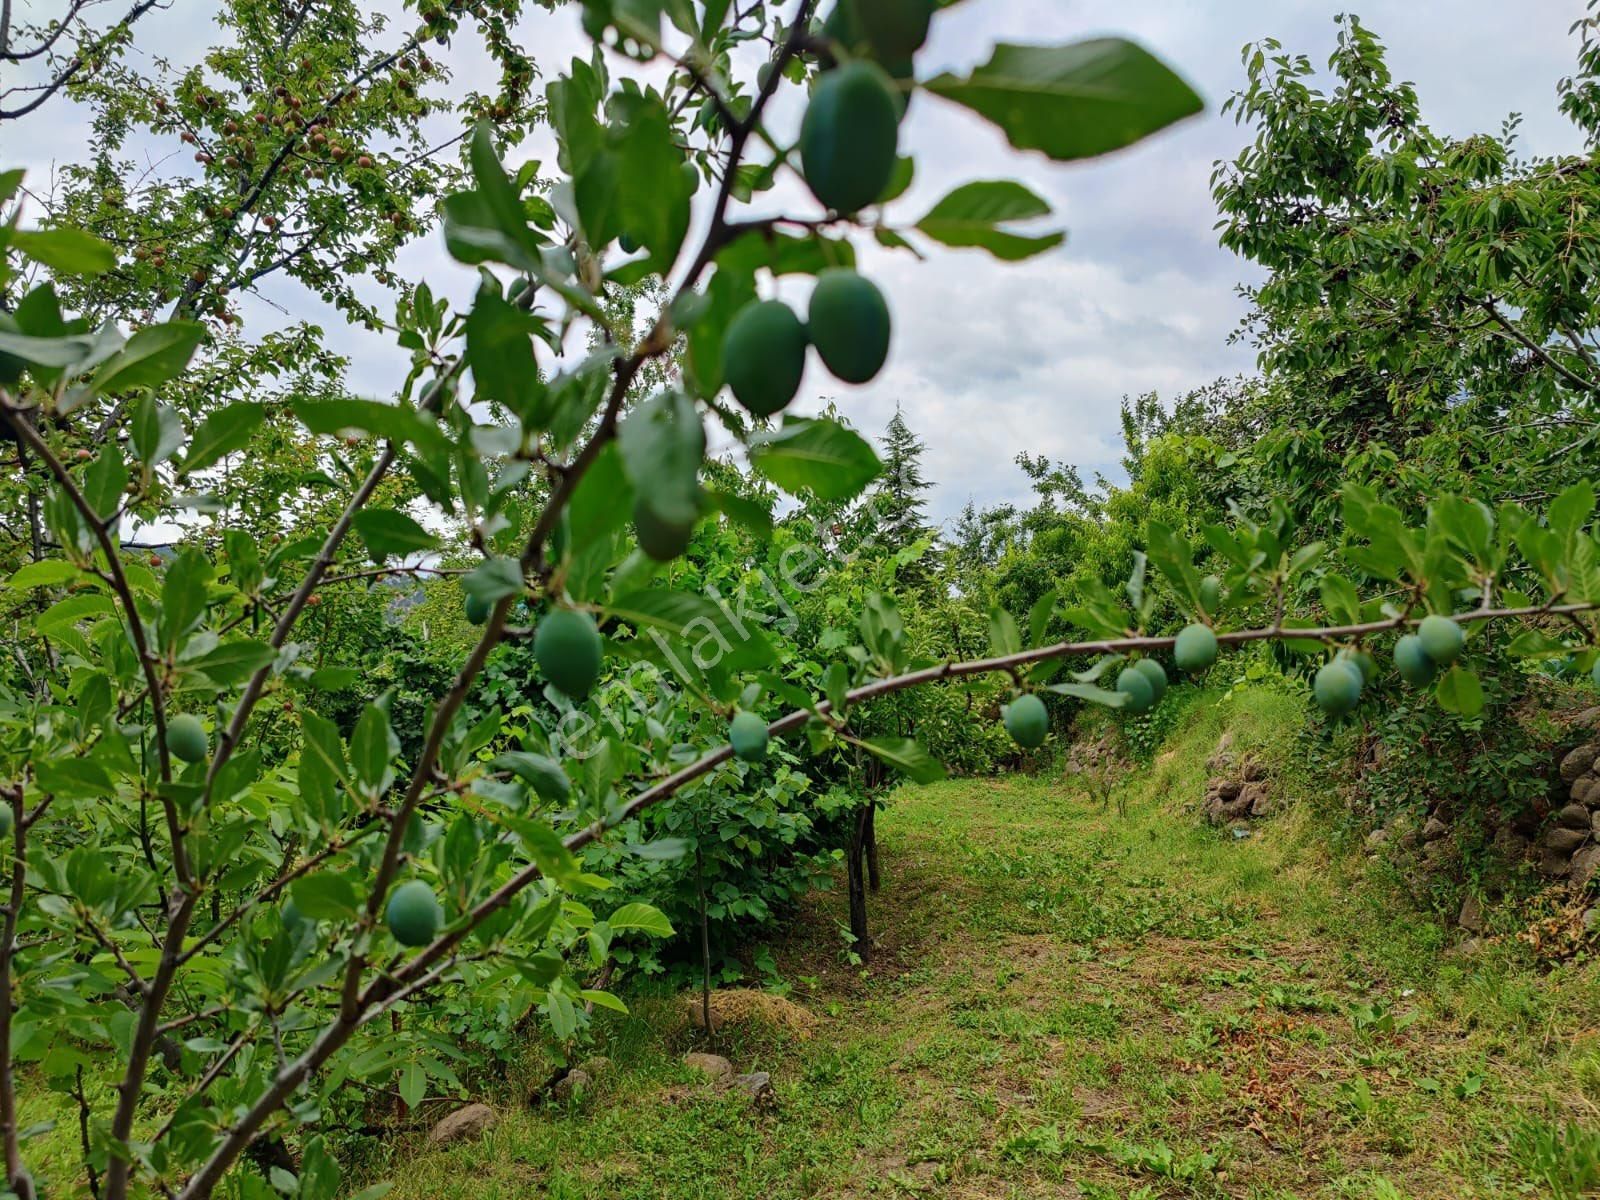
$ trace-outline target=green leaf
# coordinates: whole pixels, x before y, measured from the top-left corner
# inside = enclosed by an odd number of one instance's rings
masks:
[[[738,614],[700,594],[662,589],[651,589],[631,593],[609,601],[605,607],[606,613],[636,626],[690,642],[695,660],[701,664],[717,661],[731,670],[750,669],[768,664],[773,658],[773,647],[759,629],[745,622]]]
[[[999,127],[1015,148],[1040,151],[1056,161],[1081,159],[1117,150],[1202,109],[1200,97],[1180,78],[1142,47],[1123,39],[1101,38],[1060,46],[997,45],[990,60],[964,79],[947,73],[924,85],[927,90],[973,110]]]
[[[435,548],[439,539],[406,514],[391,509],[362,509],[354,515],[354,525],[374,561],[381,562],[386,559]]]
[[[491,765],[495,770],[509,770],[529,785],[542,800],[555,805],[565,804],[570,799],[571,785],[569,778],[558,762],[544,755],[523,751],[506,751],[492,760]]]
[[[461,578],[461,584],[467,594],[494,603],[506,597],[522,594],[526,586],[520,564],[516,559],[497,557],[488,560]]]
[[[277,653],[271,646],[264,643],[249,640],[225,643],[184,665],[199,670],[218,683],[227,686],[241,683],[276,659]]]
[[[359,906],[359,898],[349,879],[342,875],[329,871],[307,874],[289,884],[290,896],[302,914],[314,920],[345,920],[356,916]]]
[[[1464,717],[1475,717],[1481,713],[1485,704],[1485,698],[1481,684],[1475,672],[1459,664],[1450,669],[1438,682],[1436,695],[1441,706],[1448,711]]]
[[[629,1011],[625,1002],[610,992],[592,989],[582,989],[579,994],[581,999],[598,1007],[625,1014]]]
[[[398,444],[413,444],[421,450],[442,453],[448,451],[449,443],[432,420],[409,409],[395,404],[353,399],[331,399],[295,402],[291,407],[296,417],[314,434],[343,436],[355,431],[371,433]]]
[[[1125,693],[1104,689],[1088,683],[1061,683],[1047,686],[1045,690],[1057,694],[1108,707],[1119,708],[1127,703],[1128,697]]]
[[[46,559],[19,567],[7,581],[7,587],[19,590],[59,585],[75,581],[81,576],[80,568],[62,559]]]
[[[109,393],[154,388],[175,378],[183,372],[206,335],[205,327],[195,322],[174,321],[137,330],[119,352],[102,364],[92,380],[91,387],[94,392]]]
[[[750,440],[750,462],[757,472],[790,494],[810,494],[820,499],[837,501],[854,498],[881,473],[882,465],[872,446],[854,431],[832,420],[788,418],[780,430],[756,435]]]
[[[356,777],[373,793],[382,792],[393,778],[392,760],[400,751],[399,740],[392,731],[387,714],[377,704],[369,704],[364,709],[351,736],[350,745],[350,762]]]
[[[916,228],[933,240],[950,247],[974,247],[984,249],[1003,261],[1019,261],[1054,248],[1064,243],[1065,235],[1059,232],[1033,235],[1023,234],[1000,228],[1003,223],[1047,216],[1051,210],[1047,203],[1023,185],[1012,181],[972,182],[958,188],[936,204],[917,224]]]
[[[102,521],[110,519],[118,510],[123,500],[129,475],[119,444],[113,440],[104,447],[86,471],[82,490],[85,499]]]
[[[227,454],[243,448],[255,430],[265,418],[266,410],[263,405],[249,402],[238,402],[212,413],[195,432],[187,453],[180,466],[180,473],[187,475],[211,465]]]
[[[875,756],[904,774],[914,782],[924,784],[937,782],[947,777],[946,769],[913,739],[889,737],[874,737],[860,740],[859,744]]]
[[[10,236],[10,245],[24,255],[60,274],[75,275],[96,275],[109,271],[116,263],[116,254],[111,244],[73,227],[44,230],[13,230]]]
[[[997,605],[990,611],[988,630],[989,651],[992,656],[999,657],[1017,653],[1023,648],[1020,630],[1014,617],[1002,607]]]
[[[634,930],[656,937],[665,938],[674,936],[675,931],[666,917],[652,905],[636,902],[624,905],[608,918],[608,923],[614,932]]]
[[[618,430],[618,442],[622,460],[637,495],[647,498],[651,509],[661,520],[674,525],[691,525],[701,512],[698,476],[706,449],[706,434],[694,402],[681,391],[671,390],[658,394],[629,413]]]
[[[160,613],[158,625],[162,648],[173,650],[201,618],[207,604],[207,587],[213,575],[211,563],[195,549],[185,549],[168,565],[162,585]]]
[[[183,446],[185,432],[181,419],[175,410],[155,400],[152,395],[142,395],[134,408],[130,431],[132,443],[139,460],[148,467],[153,467],[168,459]]]

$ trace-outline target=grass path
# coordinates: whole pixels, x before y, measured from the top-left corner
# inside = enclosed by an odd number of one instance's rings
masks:
[[[535,1112],[508,1103],[502,1123],[480,1143],[439,1152],[393,1147],[398,1200],[521,1200],[525,1197],[750,1198],[906,1196],[1131,1198],[1252,1197],[1442,1198],[1579,1195],[1600,1173],[1600,1128],[1600,981],[1589,966],[1537,976],[1495,950],[1469,964],[1440,959],[1447,936],[1325,847],[1304,804],[1242,841],[1197,825],[1204,759],[1225,720],[1242,740],[1269,744],[1293,724],[1281,698],[1246,695],[1224,710],[1196,715],[1165,756],[1123,789],[1124,811],[1096,805],[1058,778],[971,779],[896,793],[880,822],[886,881],[872,908],[881,943],[870,972],[852,966],[841,951],[842,896],[820,896],[777,955],[795,996],[822,1020],[814,1039],[743,1030],[719,1047],[742,1070],[771,1071],[780,1103],[763,1113],[696,1081],[679,1058],[693,1043],[670,1000],[644,1001],[607,1031],[613,1068],[576,1107]]]

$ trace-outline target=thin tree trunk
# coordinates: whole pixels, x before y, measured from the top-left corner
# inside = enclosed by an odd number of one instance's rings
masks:
[[[870,960],[871,948],[867,917],[866,892],[864,876],[864,839],[867,810],[858,816],[853,823],[847,854],[847,868],[851,931],[857,954],[863,963]]]
[[[876,816],[877,806],[875,802],[868,805],[865,820],[864,838],[868,881],[871,892],[877,892],[881,887],[881,878],[878,845],[876,838]]]

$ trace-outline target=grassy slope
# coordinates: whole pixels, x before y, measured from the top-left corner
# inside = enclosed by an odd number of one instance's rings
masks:
[[[1495,950],[1469,965],[1439,959],[1445,936],[1325,847],[1306,801],[1242,842],[1196,824],[1206,757],[1224,728],[1291,761],[1296,702],[1266,692],[1193,707],[1158,762],[1121,787],[1124,813],[1095,805],[1053,777],[966,780],[898,792],[880,821],[886,880],[873,912],[883,945],[869,974],[841,955],[842,896],[820,897],[779,957],[801,1000],[825,1020],[819,1036],[804,1044],[762,1034],[718,1046],[743,1070],[771,1070],[781,1099],[776,1113],[757,1113],[695,1081],[678,1058],[692,1042],[661,1000],[611,1024],[605,1048],[617,1066],[576,1108],[538,1113],[508,1102],[501,1125],[479,1144],[433,1153],[403,1142],[390,1148],[397,1200],[550,1197],[850,1197],[922,1194],[961,1197],[1473,1197],[1559,1194],[1560,1180],[1581,1175],[1585,1151],[1571,1140],[1542,1147],[1551,1111],[1600,1129],[1592,1107],[1600,1095],[1600,975],[1586,966],[1537,977]]]

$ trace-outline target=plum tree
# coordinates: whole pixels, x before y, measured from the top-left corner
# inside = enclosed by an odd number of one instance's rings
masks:
[[[1038,696],[1028,693],[1017,697],[1004,707],[1003,721],[1007,732],[1018,745],[1026,749],[1035,749],[1042,745],[1046,739],[1049,729],[1048,713],[1042,701]]]
[[[1341,655],[1319,669],[1314,678],[1313,693],[1316,702],[1323,711],[1331,716],[1342,716],[1354,710],[1359,703],[1363,689],[1363,680],[1359,668],[1348,657]]]
[[[1422,648],[1436,665],[1447,666],[1455,662],[1461,655],[1465,640],[1460,624],[1446,616],[1432,613],[1419,623],[1416,633]]]
[[[1125,710],[1134,713],[1144,713],[1154,706],[1156,699],[1155,690],[1149,678],[1134,665],[1121,670],[1116,681],[1115,690],[1126,698],[1123,704]]]
[[[1177,636],[1173,648],[1175,664],[1183,671],[1194,672],[1205,670],[1216,662],[1219,646],[1215,632],[1206,625],[1196,623],[1186,626]]]
[[[835,267],[820,274],[810,300],[807,329],[810,339],[828,370],[842,381],[861,385],[876,377],[887,359],[891,336],[890,310],[879,288],[853,270]]]
[[[546,678],[567,696],[579,699],[586,697],[598,679],[602,666],[602,643],[595,621],[589,614],[566,608],[557,608],[547,613],[540,621],[535,632],[534,649],[535,659]]]
[[[750,303],[738,312],[729,326],[723,345],[723,370],[736,399],[755,417],[769,417],[781,411],[794,399],[804,375],[808,342],[806,329],[791,308],[779,300]]]
[[[692,539],[694,528],[693,522],[679,523],[665,520],[656,513],[654,508],[645,498],[635,498],[633,510],[633,524],[640,549],[650,558],[658,562],[670,562],[683,554]]]
[[[729,737],[736,757],[745,762],[759,762],[765,759],[769,742],[768,724],[757,714],[747,711],[739,711],[730,722]]]
[[[1408,633],[1398,638],[1394,651],[1394,660],[1399,673],[1404,681],[1411,686],[1420,688],[1430,686],[1437,674],[1437,665],[1427,652],[1420,637],[1414,633]]]
[[[442,908],[432,888],[425,881],[414,879],[397,886],[391,894],[385,912],[387,924],[396,941],[407,947],[425,946],[433,940],[443,922]]]
[[[841,214],[851,214],[883,197],[894,173],[898,145],[900,110],[891,78],[878,66],[867,61],[853,61],[824,74],[814,89],[801,125],[800,150],[803,176],[816,198],[828,209]]]
[[[1159,703],[1166,693],[1168,686],[1168,679],[1165,669],[1154,659],[1146,657],[1136,660],[1133,664],[1133,668],[1141,673],[1150,684],[1153,695],[1152,706]]]
[[[174,756],[190,764],[204,761],[209,753],[208,739],[203,725],[198,717],[190,713],[183,713],[175,716],[168,722],[166,739],[168,748]]]

